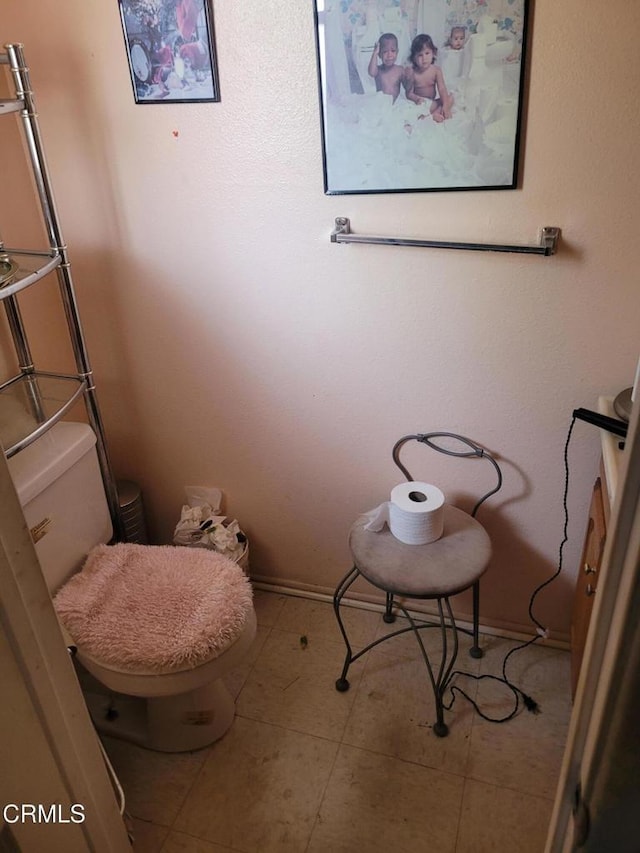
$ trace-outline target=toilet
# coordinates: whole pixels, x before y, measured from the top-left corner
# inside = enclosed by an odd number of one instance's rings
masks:
[[[98,731],[162,752],[182,752],[201,748],[220,738],[234,722],[235,703],[222,677],[241,664],[256,634],[256,622],[250,582],[237,563],[206,549],[120,543],[110,546],[113,531],[97,458],[95,435],[87,424],[60,422],[7,462],[67,644],[77,650],[74,661],[92,719]]]

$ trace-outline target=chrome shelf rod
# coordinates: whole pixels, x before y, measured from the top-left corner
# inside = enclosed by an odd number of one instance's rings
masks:
[[[545,227],[541,229],[538,245],[512,245],[454,242],[359,235],[351,233],[350,219],[344,217],[336,217],[335,222],[335,228],[331,235],[331,242],[338,243],[354,243],[451,249],[493,252],[531,254],[550,256],[556,253],[560,233],[560,229],[556,227]]]

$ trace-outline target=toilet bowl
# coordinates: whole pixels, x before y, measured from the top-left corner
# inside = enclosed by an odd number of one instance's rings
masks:
[[[67,643],[77,649],[75,660],[89,710],[98,730],[158,751],[177,752],[201,748],[223,736],[234,720],[235,704],[223,677],[241,663],[255,636],[256,624],[249,581],[238,565],[216,553],[202,549],[127,544],[107,545],[113,534],[96,455],[94,434],[87,425],[62,422],[8,461],[9,467]]]
[[[76,652],[76,659],[83,669],[79,675],[86,701],[96,728],[101,732],[153,750],[165,752],[182,752],[201,748],[221,738],[231,726],[235,713],[235,702],[222,677],[241,664],[255,636],[256,628],[255,614],[251,609],[242,633],[222,654],[212,653],[211,657],[195,667],[163,674],[132,672],[107,665],[81,649]]]

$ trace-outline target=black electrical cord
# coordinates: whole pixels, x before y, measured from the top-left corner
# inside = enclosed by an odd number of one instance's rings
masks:
[[[559,547],[558,562],[556,570],[550,577],[535,588],[530,597],[528,609],[528,613],[532,622],[536,627],[536,634],[529,640],[511,649],[505,656],[502,667],[502,677],[487,674],[477,675],[457,670],[451,673],[451,680],[455,676],[462,676],[474,679],[475,681],[492,680],[505,684],[512,692],[514,697],[514,707],[508,715],[498,718],[492,717],[482,712],[477,703],[461,688],[456,685],[451,685],[450,690],[452,698],[449,704],[442,703],[446,709],[450,710],[453,706],[458,693],[470,702],[479,716],[490,722],[501,723],[511,719],[519,712],[521,699],[526,708],[532,713],[540,713],[540,707],[536,701],[509,680],[506,672],[507,664],[512,655],[533,644],[542,638],[547,638],[548,634],[547,630],[534,615],[533,609],[535,601],[539,593],[559,576],[563,568],[564,547],[568,539],[568,525],[569,521],[568,506],[569,473],[568,450],[571,437],[576,420],[576,413],[574,413],[567,435],[564,448],[564,457],[565,479],[563,497],[564,525],[563,530],[563,538]]]

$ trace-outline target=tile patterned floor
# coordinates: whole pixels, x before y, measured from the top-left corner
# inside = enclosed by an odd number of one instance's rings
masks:
[[[344,658],[344,648],[330,604],[257,590],[255,600],[259,626],[253,649],[244,665],[227,680],[238,701],[235,724],[221,740],[207,749],[185,754],[159,754],[105,737],[105,745],[127,796],[127,810],[133,821],[136,853],[334,853],[406,851],[440,853],[542,853],[571,710],[568,653],[535,645],[514,655],[509,662],[509,677],[540,703],[541,714],[522,713],[500,726],[482,719],[460,695],[446,717],[451,734],[438,739],[431,730],[435,707],[413,636],[401,636],[377,647],[352,666],[349,691],[340,694],[333,688]],[[501,716],[510,708],[510,693],[491,680],[458,679],[457,683],[490,715]],[[462,640],[458,666],[467,672],[500,674],[505,652],[516,643],[484,636],[485,657],[477,662],[469,657],[466,637]],[[345,619],[355,643],[366,644],[387,629],[378,613],[345,607]],[[426,631],[427,648],[437,641],[437,632]]]

